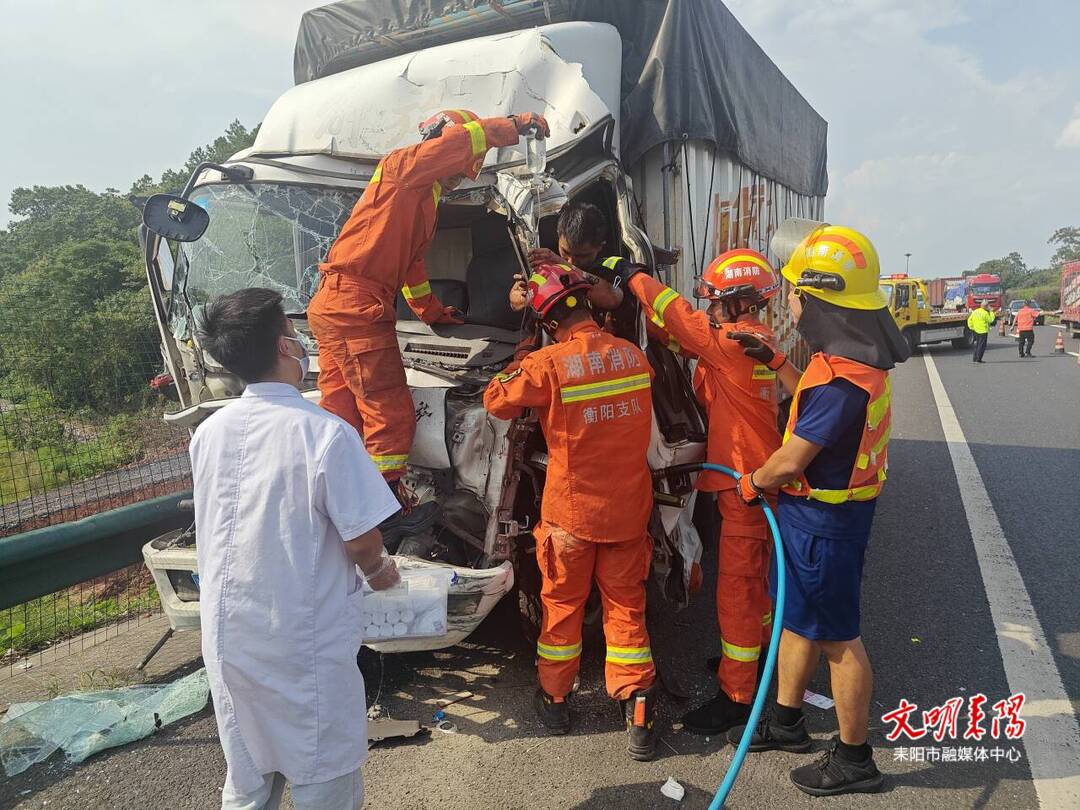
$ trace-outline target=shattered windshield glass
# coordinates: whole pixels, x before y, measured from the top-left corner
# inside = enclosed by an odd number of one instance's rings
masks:
[[[359,191],[307,187],[264,183],[247,186],[228,184],[204,186],[195,190],[191,199],[207,210],[210,216],[210,226],[201,240],[181,246],[187,260],[177,268],[176,285],[186,287],[187,298],[193,307],[198,307],[214,297],[248,287],[266,287],[282,293],[285,312],[303,313],[318,284],[318,265],[325,257],[359,196]]]

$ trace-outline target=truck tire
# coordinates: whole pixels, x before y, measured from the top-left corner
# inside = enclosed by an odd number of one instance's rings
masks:
[[[921,330],[917,328],[908,328],[903,331],[903,335],[906,340],[911,353],[913,355],[917,353],[917,349],[921,340]]]
[[[957,349],[969,349],[972,345],[972,333],[965,328],[963,337],[952,339],[951,342],[952,346]]]

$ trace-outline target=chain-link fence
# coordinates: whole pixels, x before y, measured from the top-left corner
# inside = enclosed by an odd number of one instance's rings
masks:
[[[156,331],[149,314],[149,302],[145,297],[132,299],[132,307],[116,316],[129,319],[124,330],[106,329],[99,340],[84,329],[73,328],[74,336],[47,315],[20,328],[0,327],[0,493],[0,538],[95,515],[102,512],[191,488],[187,430],[167,425],[162,416],[172,406],[172,380],[164,375]],[[55,656],[80,648],[159,608],[151,577],[139,564],[0,611],[0,672],[33,665],[26,655]]]

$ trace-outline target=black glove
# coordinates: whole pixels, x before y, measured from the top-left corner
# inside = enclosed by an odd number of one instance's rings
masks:
[[[631,278],[639,273],[647,271],[644,266],[621,257],[611,257],[618,260],[606,259],[603,265],[613,275],[612,285],[617,288],[626,288]]]
[[[737,332],[729,331],[725,336],[738,342],[743,348],[744,354],[762,363],[772,370],[777,370],[787,361],[786,355],[774,349],[751,332]]]

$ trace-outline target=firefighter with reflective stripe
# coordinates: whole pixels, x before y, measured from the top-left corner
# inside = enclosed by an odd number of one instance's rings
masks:
[[[368,185],[321,266],[321,283],[306,312],[319,346],[320,386],[323,407],[351,423],[361,434],[372,458],[389,483],[402,477],[415,431],[413,407],[395,335],[395,299],[399,289],[412,310],[426,323],[461,323],[461,313],[442,304],[433,293],[424,269],[424,255],[435,231],[439,198],[468,177],[477,178],[488,149],[516,143],[521,133],[535,129],[545,136],[549,134],[544,118],[531,113],[503,118],[478,119],[474,113],[448,109],[421,123],[422,143],[392,151],[379,163]]]
[[[558,254],[546,248],[533,248],[527,256],[531,267],[565,262],[582,272],[592,285],[587,296],[597,320],[607,332],[632,340],[637,331],[637,311],[632,298],[625,296],[620,286],[622,277],[632,272],[648,272],[647,267],[620,256],[604,256],[604,248],[608,240],[608,227],[605,217],[598,207],[590,203],[574,202],[565,206],[560,213],[557,225]],[[509,294],[511,308],[519,312],[527,307],[527,275],[516,275]],[[646,325],[648,336],[671,351],[692,357],[665,331],[649,320]]]
[[[779,659],[777,697],[753,734],[750,750],[810,751],[811,745],[801,707],[805,690],[823,654],[828,660],[840,735],[819,762],[792,770],[791,779],[798,788],[814,796],[878,791],[884,782],[866,742],[873,672],[861,639],[859,607],[863,561],[877,498],[885,481],[891,419],[889,369],[908,358],[910,352],[887,308],[888,301],[879,288],[879,262],[872,244],[863,234],[844,227],[819,225],[807,233],[781,271],[792,286],[789,302],[798,329],[814,356],[798,381],[782,446],[758,467],[748,466],[739,482],[741,495],[750,505],[766,494],[780,490],[777,514],[785,553],[786,599]],[[745,339],[746,351],[763,358],[772,351],[765,341]],[[743,728],[731,729],[728,738],[737,743]]]
[[[756,251],[736,248],[715,258],[696,282],[696,296],[709,302],[708,310],[699,310],[669,287],[631,267],[624,271],[623,284],[643,305],[651,323],[670,334],[681,348],[699,357],[696,373],[709,418],[707,461],[736,469],[752,469],[764,463],[782,442],[777,427],[777,370],[787,362],[779,352],[767,365],[744,354],[739,343],[727,336],[733,332],[750,333],[769,343],[773,340],[772,330],[757,317],[780,288],[780,282],[766,258]],[[712,736],[746,722],[754,694],[761,648],[771,633],[771,602],[768,595],[769,529],[762,510],[747,510],[731,477],[707,471],[698,476],[697,489],[717,493],[717,504],[722,518],[719,541],[719,571],[715,590],[721,652],[717,673],[719,688],[716,697],[686,714],[681,721],[688,731]]]
[[[525,407],[536,411],[547,444],[549,460],[539,523],[534,531],[542,589],[543,619],[537,647],[540,688],[535,699],[539,718],[555,734],[565,733],[571,724],[567,700],[579,668],[585,603],[595,582],[601,595],[607,648],[605,672],[608,693],[622,703],[628,729],[628,752],[633,759],[646,760],[654,755],[653,704],[654,667],[645,620],[645,582],[651,562],[651,542],[647,529],[652,506],[652,483],[647,457],[652,432],[651,381],[653,372],[639,347],[599,329],[585,300],[589,286],[583,275],[568,265],[543,265],[532,270],[528,281],[530,305],[544,330],[557,341],[511,364],[490,382],[483,403],[494,416],[505,419],[520,417]],[[618,482],[612,480],[613,464],[618,468]]]

